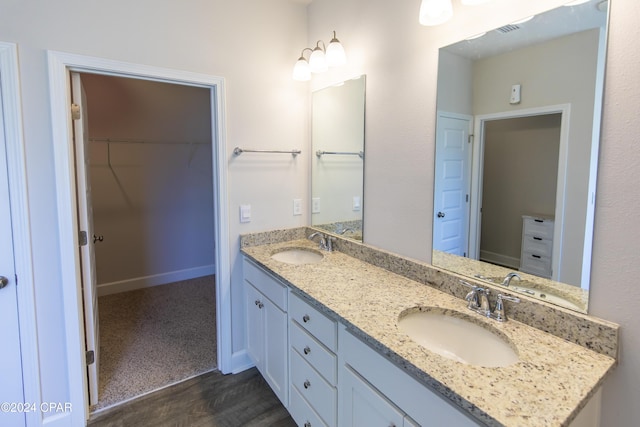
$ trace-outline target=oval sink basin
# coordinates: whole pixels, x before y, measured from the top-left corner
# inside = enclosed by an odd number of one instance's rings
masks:
[[[507,340],[488,329],[470,320],[466,320],[464,314],[457,312],[449,312],[435,308],[431,310],[421,311],[410,310],[400,315],[397,327],[414,341],[429,350],[442,356],[466,364],[487,367],[506,367],[519,361],[517,353]]]
[[[271,258],[284,263],[300,265],[301,264],[311,264],[319,262],[324,258],[324,255],[318,251],[306,248],[287,248],[272,255]]]

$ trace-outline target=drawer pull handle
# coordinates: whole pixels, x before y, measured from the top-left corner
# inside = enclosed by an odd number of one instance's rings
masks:
[[[303,350],[304,354],[307,355],[311,352],[311,350],[307,345]]]
[[[307,323],[310,319],[309,315],[305,314],[302,319],[304,323]]]
[[[304,427],[312,427],[312,424],[311,423],[307,421],[306,423],[305,421]]]
[[[259,305],[260,304],[260,300],[256,300],[255,303],[255,305]]]
[[[533,237],[534,241],[535,240],[541,241],[543,239],[539,237]]]
[[[545,221],[541,219],[534,219],[535,222],[542,223]]]
[[[542,256],[536,255],[532,255],[533,258],[540,259],[541,257]]]
[[[304,388],[307,389],[312,385],[310,384],[309,380],[305,380],[305,382],[303,384]]]

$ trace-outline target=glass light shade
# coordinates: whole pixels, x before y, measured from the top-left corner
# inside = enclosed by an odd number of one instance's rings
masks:
[[[576,0],[569,2],[563,5],[569,7],[571,6],[574,6],[585,3],[591,0]]]
[[[318,73],[327,71],[328,69],[324,51],[320,48],[316,47],[311,54],[309,59],[309,63],[310,71],[314,73]]]
[[[461,4],[466,5],[477,5],[485,3],[487,3],[492,0],[461,0]]]
[[[452,0],[422,0],[419,17],[420,24],[426,26],[433,26],[441,24],[450,19],[453,15]]]
[[[299,81],[308,81],[311,77],[311,73],[309,63],[302,56],[296,63],[293,70],[293,79]]]
[[[346,64],[346,55],[343,47],[339,41],[335,38],[331,40],[331,41],[326,50],[326,62],[329,67],[341,66]]]

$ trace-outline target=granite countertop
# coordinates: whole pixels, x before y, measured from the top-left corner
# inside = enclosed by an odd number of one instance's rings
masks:
[[[270,259],[272,254],[285,248],[294,247],[314,249],[318,246],[306,239],[242,248],[242,252],[281,278],[296,292],[304,296],[329,315],[345,324],[349,329],[419,380],[482,423],[489,426],[567,426],[597,390],[617,362],[614,358],[588,349],[514,320],[500,323],[467,310],[464,300],[339,252],[324,252],[324,259],[316,264],[292,265]],[[398,317],[401,312],[416,307],[435,307],[462,312],[471,316],[475,322],[491,326],[508,339],[518,352],[519,362],[511,366],[496,368],[472,366],[440,356],[418,345],[398,329]]]

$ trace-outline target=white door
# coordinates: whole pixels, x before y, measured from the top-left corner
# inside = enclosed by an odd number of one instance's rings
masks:
[[[433,249],[461,256],[468,256],[469,205],[470,183],[470,146],[469,137],[471,126],[471,117],[446,113],[438,113],[436,140],[435,175],[434,190],[434,212]]]
[[[91,406],[98,403],[99,344],[97,285],[95,262],[93,232],[93,216],[91,200],[91,192],[89,176],[88,122],[86,110],[86,97],[79,73],[71,73],[72,81],[72,98],[74,113],[73,125],[76,166],[77,215],[80,234],[86,236],[86,240],[79,246],[81,261],[86,345],[87,352],[93,351],[94,362],[87,365],[87,370],[89,389],[89,400]]]
[[[0,402],[3,406],[0,412],[0,425],[20,427],[25,425],[24,413],[21,407],[12,405],[24,403],[18,312],[18,308],[14,256],[7,168],[6,147],[2,106],[0,101],[0,341],[2,348],[0,352]],[[6,403],[10,406],[5,408]]]

